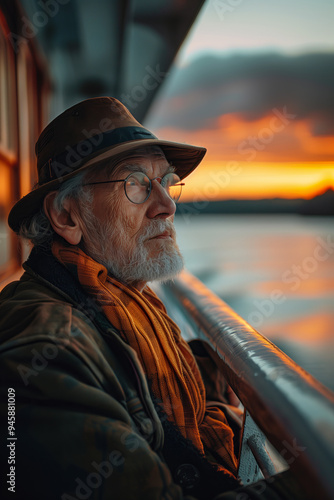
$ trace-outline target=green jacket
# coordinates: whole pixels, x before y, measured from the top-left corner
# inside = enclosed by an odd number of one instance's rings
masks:
[[[62,499],[145,500],[195,498],[211,498],[219,492],[237,487],[238,483],[215,471],[186,444],[179,450],[180,437],[171,430],[164,415],[158,414],[135,351],[122,340],[115,329],[65,269],[47,253],[33,250],[20,281],[11,283],[0,293],[0,370],[1,392],[1,470],[6,472],[6,481],[1,480],[2,494],[6,498],[42,500]],[[15,496],[9,489],[14,482]],[[167,428],[168,438],[164,440]]]

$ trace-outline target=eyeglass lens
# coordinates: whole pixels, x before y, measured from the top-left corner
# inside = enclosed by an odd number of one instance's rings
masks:
[[[151,190],[151,182],[148,176],[141,172],[135,172],[128,176],[124,184],[126,195],[130,201],[136,204],[143,203],[149,197]],[[180,179],[178,175],[174,173],[167,173],[161,180],[161,184],[167,192],[171,199],[177,202],[181,196],[182,186],[180,183]]]

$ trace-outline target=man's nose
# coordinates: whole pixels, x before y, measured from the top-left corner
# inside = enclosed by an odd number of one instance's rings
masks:
[[[175,214],[176,208],[176,204],[169,195],[167,191],[161,184],[161,178],[157,177],[152,180],[152,190],[148,201],[150,202],[147,213],[148,218],[167,218]]]

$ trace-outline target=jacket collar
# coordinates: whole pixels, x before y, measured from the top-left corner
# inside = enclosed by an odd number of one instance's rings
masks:
[[[75,278],[53,255],[50,248],[34,247],[33,248],[27,260],[23,265],[23,267],[29,274],[33,274],[38,278],[42,278],[42,280],[47,282],[57,289],[57,291],[67,296],[75,304],[81,304],[87,301],[87,295],[79,283]]]

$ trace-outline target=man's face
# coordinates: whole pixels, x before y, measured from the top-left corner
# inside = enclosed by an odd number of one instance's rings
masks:
[[[94,185],[92,206],[83,216],[85,226],[83,239],[86,252],[99,262],[105,265],[110,273],[118,279],[128,284],[132,284],[140,289],[149,281],[171,278],[183,269],[183,260],[176,242],[174,224],[175,204],[158,181],[154,180],[149,198],[141,204],[133,204],[125,194],[123,182]],[[149,154],[133,153],[119,163],[111,176],[105,172],[89,182],[109,180],[124,179],[133,171],[140,171],[146,173],[150,179],[163,176],[172,170],[163,154],[156,148]]]

